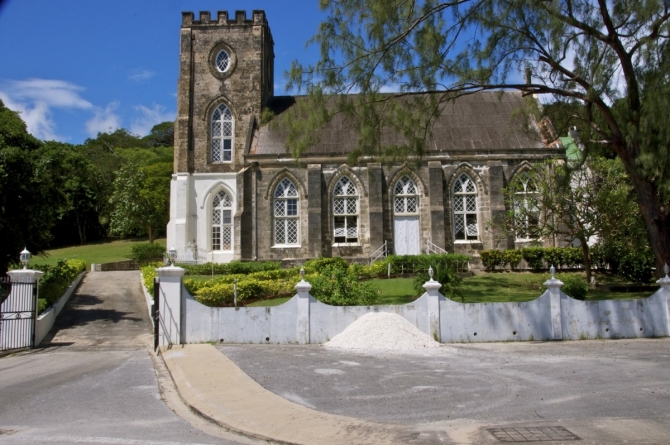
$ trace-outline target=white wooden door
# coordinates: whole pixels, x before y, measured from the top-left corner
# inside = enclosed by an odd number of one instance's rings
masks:
[[[398,255],[415,255],[420,254],[419,229],[419,220],[418,216],[396,216],[394,219],[394,253]]]

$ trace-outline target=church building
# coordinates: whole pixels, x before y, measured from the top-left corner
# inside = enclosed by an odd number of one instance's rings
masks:
[[[481,249],[511,248],[529,243],[520,232],[514,237],[491,223],[508,211],[503,189],[513,178],[522,178],[532,163],[565,155],[560,142],[543,139],[537,125],[529,130],[512,122],[524,104],[519,92],[479,92],[447,103],[432,128],[433,137],[419,165],[415,163],[388,165],[374,159],[362,159],[355,165],[347,164],[347,156],[357,145],[358,135],[336,118],[323,130],[320,140],[296,161],[286,143],[286,131],[261,123],[262,110],[269,109],[280,119],[301,97],[274,96],[274,58],[272,34],[264,11],[255,10],[249,19],[245,11],[236,11],[234,18],[221,11],[213,18],[209,12],[200,12],[198,21],[190,11],[182,14],[174,170],[172,179],[167,244],[178,249],[180,262],[228,262],[234,260],[281,260],[297,263],[309,258],[339,256],[365,263],[385,249],[393,254],[417,254],[429,251],[476,255]]]

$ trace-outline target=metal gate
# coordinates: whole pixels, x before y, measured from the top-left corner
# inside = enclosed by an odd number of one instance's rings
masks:
[[[160,314],[159,306],[160,302],[160,283],[158,277],[154,278],[153,297],[152,316],[153,320],[154,334],[154,351],[158,351],[159,341]]]
[[[2,277],[0,281],[0,350],[5,350],[34,347],[37,307],[37,285],[35,281],[21,282],[10,282],[10,277]]]

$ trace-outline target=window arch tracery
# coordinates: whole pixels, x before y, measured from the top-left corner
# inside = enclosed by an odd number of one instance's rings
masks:
[[[515,178],[513,185],[513,194],[514,220],[516,236],[517,240],[527,240],[533,238],[533,234],[538,225],[539,217],[535,201],[537,197],[537,189],[535,183],[529,173],[524,171]]]
[[[472,178],[466,173],[461,173],[454,183],[452,191],[453,193],[453,222],[454,236],[456,240],[478,240],[478,227],[477,188]]]
[[[211,247],[213,251],[227,251],[232,250],[232,236],[233,232],[232,209],[233,204],[232,200],[226,191],[220,190],[214,197],[212,202]]]
[[[394,214],[399,215],[406,214],[413,215],[418,213],[418,190],[415,183],[408,175],[404,175],[397,181],[393,190],[394,196]]]
[[[332,200],[333,206],[334,243],[357,243],[359,240],[358,225],[358,204],[359,198],[358,191],[353,181],[347,175],[339,179],[334,188]]]
[[[226,104],[221,104],[213,111],[210,124],[211,128],[211,163],[217,163],[232,162],[233,156],[233,152],[234,118],[232,112]]]
[[[290,179],[284,177],[275,188],[274,197],[274,243],[277,245],[285,245],[283,244],[295,245],[299,244],[299,196],[297,188]]]

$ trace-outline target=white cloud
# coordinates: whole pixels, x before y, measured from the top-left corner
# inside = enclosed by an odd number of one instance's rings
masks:
[[[52,118],[51,108],[80,109],[92,109],[93,105],[81,97],[80,93],[84,88],[66,81],[34,78],[23,80],[5,80],[0,82],[0,97],[8,108],[20,112],[22,118],[25,122],[29,133],[38,138],[45,140],[63,140],[67,139],[56,134],[56,125]]]
[[[166,121],[174,121],[176,114],[174,111],[165,111],[165,107],[154,103],[151,108],[142,105],[134,106],[135,110],[139,113],[138,117],[134,119],[130,129],[131,133],[143,136],[148,135],[152,127],[157,124]]]
[[[133,74],[127,77],[129,79],[135,82],[142,82],[151,79],[156,73],[152,71],[143,69],[137,71]]]
[[[90,137],[95,137],[100,132],[112,132],[121,127],[121,119],[115,112],[119,106],[119,102],[115,101],[107,105],[104,109],[96,107],[93,111],[94,115],[90,120],[86,122],[86,128]]]
[[[29,133],[38,138],[45,140],[65,140],[65,138],[56,134],[55,130],[56,126],[51,117],[51,113],[47,105],[41,102],[36,103],[31,106],[21,102],[16,102],[4,92],[0,92],[0,98],[4,103],[6,107],[14,111],[18,112],[21,118],[26,124],[27,129]]]
[[[397,83],[388,83],[390,84],[383,85],[379,90],[380,93],[396,93],[401,92],[401,85]]]

